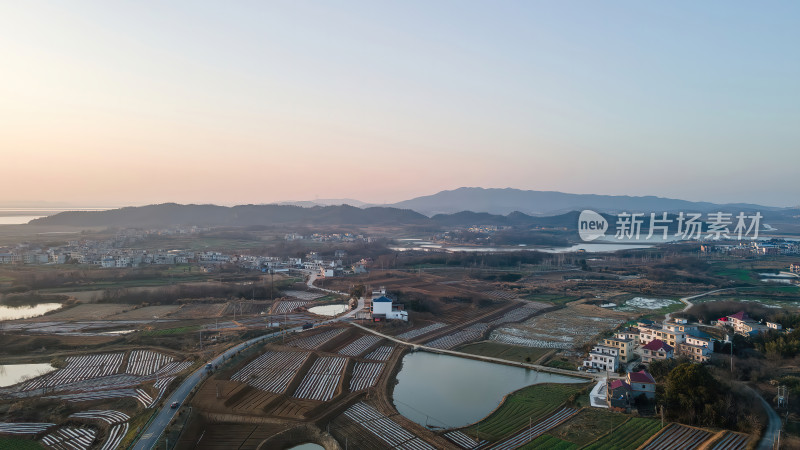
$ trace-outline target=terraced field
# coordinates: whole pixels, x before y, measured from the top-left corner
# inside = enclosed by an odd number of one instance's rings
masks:
[[[357,403],[344,412],[344,415],[393,448],[399,448],[417,450],[434,450],[434,447],[416,436],[372,407],[364,403]]]
[[[458,445],[460,448],[469,450],[477,448],[482,446],[488,442],[484,440],[477,441],[460,431],[454,431],[443,434],[445,437],[452,442]]]
[[[366,335],[357,339],[351,343],[339,350],[338,353],[343,355],[350,356],[357,356],[362,354],[368,349],[379,342],[381,339],[380,337],[373,335]]]
[[[521,431],[497,445],[490,448],[493,450],[513,450],[536,438],[545,432],[555,427],[560,423],[568,419],[573,415],[577,414],[577,410],[570,408],[563,408],[548,417]]]
[[[574,450],[580,447],[571,442],[565,441],[548,434],[543,434],[532,441],[519,448],[525,450]]]
[[[66,366],[63,368],[42,377],[37,378],[24,385],[23,390],[32,390],[47,387],[57,386],[93,378],[103,377],[117,373],[123,361],[124,353],[110,353],[108,354],[99,354],[66,358]]]
[[[489,328],[488,324],[482,323],[477,323],[471,325],[460,331],[438,338],[426,343],[425,346],[442,349],[451,349],[468,342],[474,341],[480,339]]]
[[[300,338],[287,343],[287,345],[311,350],[319,347],[323,344],[343,333],[347,330],[343,328],[336,328],[319,333],[315,335]]]
[[[508,323],[521,322],[537,312],[544,309],[551,307],[552,305],[546,303],[536,302],[529,302],[524,305],[507,312],[500,317],[489,322],[490,325],[494,326]]]
[[[684,450],[692,450],[698,448],[708,439],[712,436],[712,433],[701,429],[697,429],[677,424],[671,424],[662,431],[657,437],[642,449],[645,450],[667,450],[677,448]]]
[[[272,307],[272,314],[280,314],[289,313],[294,311],[298,308],[307,306],[311,302],[305,301],[281,301]]]
[[[145,391],[141,389],[116,389],[114,390],[107,390],[60,395],[45,397],[46,398],[63,399],[72,402],[80,402],[116,398],[132,397],[141,403],[145,408],[153,403],[153,398]]]
[[[294,397],[315,400],[326,401],[331,399],[334,395],[337,387],[342,375],[347,358],[343,357],[320,357],[314,363],[311,368],[302,381],[294,394]]]
[[[125,372],[134,375],[149,375],[153,374],[167,364],[175,359],[171,356],[170,356],[148,350],[134,350],[129,355],[127,368]]]
[[[379,361],[384,361],[388,360],[391,354],[394,347],[389,345],[390,346],[383,346],[379,347],[372,352],[365,356],[365,359]]]
[[[745,434],[728,431],[710,448],[713,450],[742,450],[746,449],[750,440],[750,436]]]
[[[492,441],[499,441],[504,437],[529,424],[529,419],[535,422],[543,419],[553,413],[573,394],[578,392],[586,386],[582,384],[539,384],[527,387],[510,394],[500,406],[489,416],[480,422],[480,426],[473,425],[467,429],[468,434]]]
[[[385,363],[358,362],[355,365],[352,377],[350,383],[350,391],[356,391],[370,388],[375,385],[379,377],[383,370]]]
[[[96,430],[89,428],[62,427],[54,432],[47,435],[42,438],[42,443],[53,449],[62,450],[78,450],[89,449],[92,445],[96,437]]]
[[[610,433],[584,448],[587,450],[601,450],[605,449],[624,450],[634,450],[661,429],[660,421],[651,419],[639,418],[632,418],[615,429]]]
[[[405,332],[396,336],[397,339],[404,340],[408,341],[417,337],[434,331],[438,329],[447,326],[443,323],[436,322],[427,326]]]
[[[33,434],[37,434],[45,431],[50,428],[56,425],[52,423],[26,423],[4,422],[0,422],[0,434],[14,434],[18,435]]]
[[[243,382],[258,389],[275,393],[283,393],[297,372],[309,356],[309,352],[280,352],[268,351],[245,366],[232,376],[231,380]]]

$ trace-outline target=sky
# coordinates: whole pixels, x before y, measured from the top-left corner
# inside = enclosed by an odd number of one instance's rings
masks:
[[[4,180],[0,204],[46,201],[85,206],[117,206],[168,202],[233,204],[348,197],[375,203],[387,203],[464,186],[501,187],[581,193],[647,195],[719,202],[747,202],[781,206],[797,205],[800,132],[800,2],[696,1],[659,2],[537,1],[213,1],[33,1],[0,3],[0,153]]]

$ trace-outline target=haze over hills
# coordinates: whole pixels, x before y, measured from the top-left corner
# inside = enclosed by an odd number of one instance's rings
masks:
[[[555,215],[578,210],[590,209],[600,212],[616,213],[621,211],[636,212],[673,212],[682,211],[705,212],[721,210],[769,210],[774,211],[783,209],[752,204],[730,204],[722,205],[709,202],[696,202],[652,196],[626,196],[587,194],[574,194],[551,191],[540,191],[505,188],[462,187],[457,189],[442,191],[432,195],[423,196],[387,205],[395,208],[410,209],[429,216],[464,211],[482,212],[505,215],[516,211],[531,215]]]

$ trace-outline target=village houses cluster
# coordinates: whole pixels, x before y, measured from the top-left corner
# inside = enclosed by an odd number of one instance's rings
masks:
[[[58,264],[87,264],[107,268],[138,267],[142,265],[197,265],[202,271],[210,272],[225,264],[233,264],[243,268],[263,271],[286,272],[293,269],[302,269],[316,271],[322,277],[330,277],[365,272],[370,260],[362,260],[345,265],[347,254],[346,250],[336,250],[333,259],[324,259],[316,252],[310,252],[303,257],[285,257],[231,254],[226,254],[215,251],[202,251],[150,249],[133,249],[131,245],[153,235],[193,234],[206,229],[196,227],[142,231],[138,230],[124,230],[112,238],[105,240],[71,240],[65,245],[48,247],[25,243],[8,248],[0,248],[0,264],[20,264],[35,265]]]
[[[698,325],[690,324],[687,319],[675,318],[659,324],[649,320],[639,320],[635,326],[626,327],[616,331],[613,337],[605,338],[594,346],[580,369],[593,372],[600,371],[615,372],[635,361],[648,364],[653,361],[682,357],[697,363],[706,363],[710,361],[714,348],[715,339],[699,329]],[[642,395],[650,399],[654,398],[656,381],[645,369],[637,372],[627,372],[626,377],[606,380],[606,400],[610,408],[623,409],[630,407],[632,401]],[[745,336],[771,331],[783,331],[780,324],[767,321],[758,321],[749,317],[746,312],[741,311],[711,322],[710,326],[730,327],[735,333]]]

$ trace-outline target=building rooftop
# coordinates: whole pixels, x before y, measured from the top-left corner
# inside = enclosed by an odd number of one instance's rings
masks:
[[[731,319],[736,319],[742,321],[746,321],[750,320],[750,318],[747,314],[747,313],[743,311],[740,311],[732,315],[726,316]]]
[[[673,348],[659,339],[655,339],[641,348],[653,351],[658,351],[662,350],[668,352],[673,350]]]
[[[645,370],[640,370],[642,371],[628,373],[628,379],[633,383],[646,383],[655,384],[655,381],[651,374],[650,374]]]
[[[382,296],[378,298],[372,300],[372,302],[387,302],[391,303],[393,301],[385,296]]]
[[[623,380],[621,379],[616,379],[610,382],[609,383],[607,388],[609,392],[617,389],[622,388],[626,390],[631,390],[631,388],[629,384]]]

